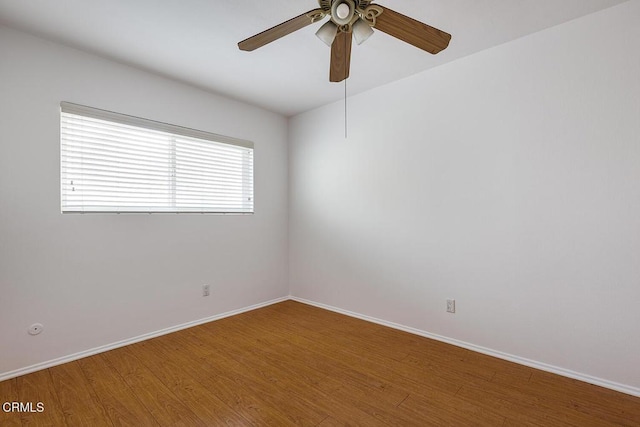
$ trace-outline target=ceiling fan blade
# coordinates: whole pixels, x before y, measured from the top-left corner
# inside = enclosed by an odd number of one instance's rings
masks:
[[[375,28],[403,41],[430,53],[435,54],[447,48],[451,39],[451,35],[447,33],[385,7],[382,7],[383,13],[376,18]]]
[[[331,82],[340,82],[349,77],[352,41],[352,34],[339,31],[332,45],[331,52],[330,79]]]
[[[303,28],[317,21],[318,17],[322,17],[326,15],[326,12],[322,9],[314,9],[289,20],[242,41],[237,44],[241,51],[252,51],[276,40],[287,35]]]

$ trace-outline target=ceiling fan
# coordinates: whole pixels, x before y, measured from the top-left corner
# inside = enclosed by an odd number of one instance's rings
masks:
[[[316,35],[331,48],[330,82],[340,82],[349,77],[352,35],[358,45],[362,43],[372,35],[375,28],[434,55],[447,48],[451,38],[449,34],[380,5],[372,5],[372,0],[318,0],[319,8],[311,10],[238,43],[239,48],[244,51],[252,51],[329,16],[330,20],[321,26]]]

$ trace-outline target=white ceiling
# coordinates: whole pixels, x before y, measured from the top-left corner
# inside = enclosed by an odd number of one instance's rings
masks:
[[[136,66],[287,115],[293,115],[338,100],[344,96],[344,85],[328,82],[330,49],[315,37],[314,33],[321,24],[317,23],[253,52],[238,51],[237,42],[316,7],[317,0],[35,0],[0,0],[0,23],[21,29],[122,62]],[[454,36],[448,49],[434,57],[378,31],[362,46],[354,45],[348,93],[355,94],[433,67],[620,3],[627,0],[379,0],[381,4],[450,33]]]

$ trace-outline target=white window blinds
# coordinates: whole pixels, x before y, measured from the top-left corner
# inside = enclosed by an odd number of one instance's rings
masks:
[[[63,213],[103,212],[142,213],[162,212],[225,213],[253,213],[253,143],[166,124],[63,102],[61,106],[61,204]]]

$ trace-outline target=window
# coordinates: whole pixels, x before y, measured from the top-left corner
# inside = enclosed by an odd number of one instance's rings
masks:
[[[104,213],[109,212],[126,213],[181,212],[204,213],[229,213],[240,214],[253,213],[253,143],[185,128],[63,102],[61,106],[61,205],[63,213]]]

